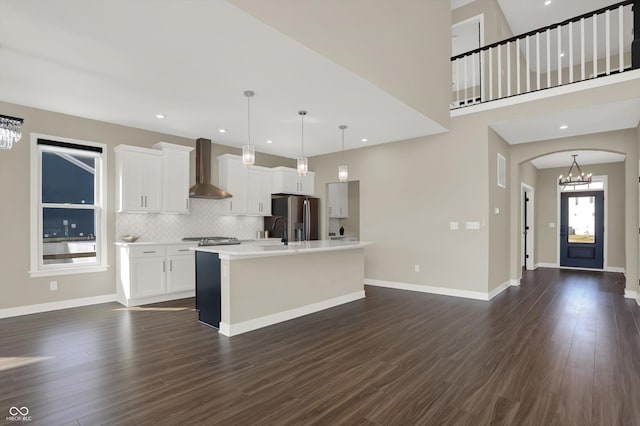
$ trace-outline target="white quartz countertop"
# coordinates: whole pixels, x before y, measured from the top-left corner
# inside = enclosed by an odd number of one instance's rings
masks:
[[[263,243],[259,241],[253,242],[245,242],[239,245],[215,246],[192,247],[191,250],[213,253],[218,253],[220,258],[229,260],[261,257],[290,255],[312,253],[317,252],[359,249],[374,244],[373,242],[363,241],[321,240],[315,240],[313,241],[291,242],[286,246],[282,244],[273,244],[273,242]]]
[[[159,242],[161,241],[153,242],[144,241],[142,242],[138,241],[134,242],[117,241],[113,243],[118,246],[138,246],[161,245],[175,245],[194,246],[198,246],[198,241],[165,241]]]

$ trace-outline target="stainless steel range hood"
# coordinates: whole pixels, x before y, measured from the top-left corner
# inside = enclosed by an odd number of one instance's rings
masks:
[[[202,138],[196,140],[196,184],[190,188],[189,194],[190,198],[219,199],[223,199],[232,197],[232,195],[217,187],[211,184],[211,140]]]

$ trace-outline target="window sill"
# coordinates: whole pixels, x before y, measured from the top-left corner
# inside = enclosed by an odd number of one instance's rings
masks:
[[[28,271],[31,278],[66,275],[70,275],[88,273],[104,272],[108,270],[109,265],[105,265],[103,266],[77,267],[78,268],[65,268],[44,270]]]

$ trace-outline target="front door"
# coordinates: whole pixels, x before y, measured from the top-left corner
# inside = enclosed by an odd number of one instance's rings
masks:
[[[561,192],[561,216],[560,239],[560,266],[603,269],[604,227],[604,191],[589,191],[587,192]]]

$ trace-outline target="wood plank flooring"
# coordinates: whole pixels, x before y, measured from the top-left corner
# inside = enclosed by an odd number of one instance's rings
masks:
[[[0,425],[11,407],[29,407],[32,425],[158,424],[163,425],[375,424],[394,425],[640,425],[640,310],[634,301],[623,299],[623,278],[621,274],[543,269],[525,274],[521,287],[511,287],[490,302],[368,287],[366,299],[229,339],[198,323],[192,299],[128,309],[114,303],[0,320]]]

